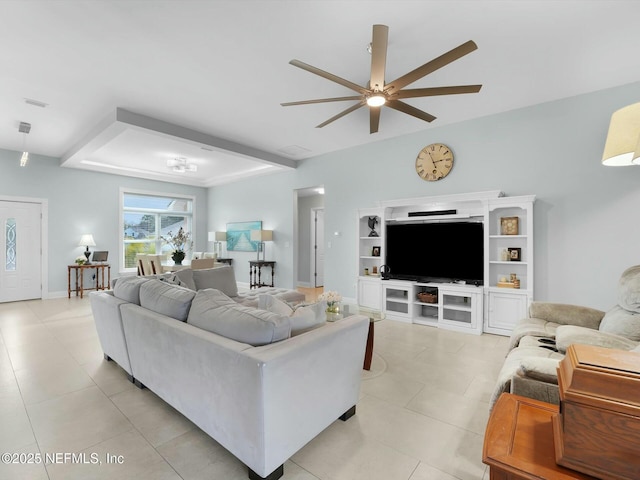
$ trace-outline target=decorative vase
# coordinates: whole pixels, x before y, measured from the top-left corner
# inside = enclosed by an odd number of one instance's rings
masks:
[[[185,257],[185,253],[184,251],[176,250],[178,251],[174,251],[171,257],[174,262],[175,265],[182,265],[182,261],[183,261]]]
[[[340,303],[338,302],[327,302],[327,304],[326,313],[333,314],[339,314],[340,312]]]

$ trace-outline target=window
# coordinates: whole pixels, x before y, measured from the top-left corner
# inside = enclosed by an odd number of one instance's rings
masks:
[[[181,227],[187,232],[193,233],[193,209],[194,199],[190,197],[174,197],[136,193],[123,192],[122,205],[122,221],[123,228],[122,232],[123,252],[122,264],[125,270],[131,270],[136,268],[136,254],[140,253],[149,254],[166,254],[172,252],[172,247],[161,239],[169,233],[175,235]],[[191,244],[185,249],[188,258]]]
[[[8,218],[5,225],[5,239],[6,250],[5,252],[6,260],[5,271],[16,271],[16,223],[15,218]]]

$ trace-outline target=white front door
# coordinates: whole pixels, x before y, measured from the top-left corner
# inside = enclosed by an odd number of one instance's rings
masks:
[[[313,217],[312,220],[312,274],[314,278],[314,287],[320,287],[324,285],[324,258],[325,254],[324,247],[324,209],[313,209],[312,212]]]
[[[42,298],[41,263],[42,248],[41,243],[42,204],[37,203],[5,201],[0,201],[0,302],[6,302]]]

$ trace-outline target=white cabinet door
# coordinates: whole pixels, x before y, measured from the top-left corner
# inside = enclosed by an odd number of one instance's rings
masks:
[[[526,292],[502,292],[490,291],[488,297],[488,314],[485,323],[485,332],[504,335],[510,335],[516,323],[527,316],[528,296]]]
[[[358,279],[358,304],[361,306],[377,310],[382,310],[381,291],[381,284],[379,280],[372,280]]]

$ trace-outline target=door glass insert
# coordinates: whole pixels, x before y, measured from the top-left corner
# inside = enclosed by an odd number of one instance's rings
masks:
[[[5,250],[6,262],[5,269],[8,271],[16,271],[16,223],[15,218],[10,218],[6,220],[5,231],[5,236],[6,252]]]

